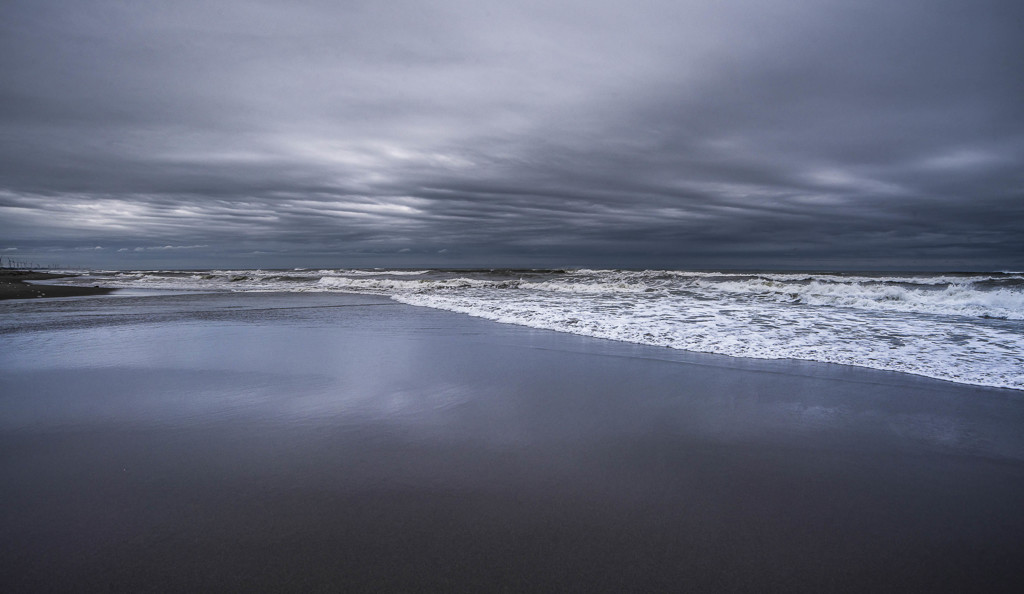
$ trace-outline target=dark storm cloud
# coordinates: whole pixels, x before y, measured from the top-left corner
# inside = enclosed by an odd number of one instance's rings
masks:
[[[8,1],[0,8],[0,215],[3,247],[56,257],[65,252],[105,265],[415,265],[816,266],[1007,267],[1024,265],[1024,75],[1024,9],[1010,1],[850,2],[362,2],[60,2]]]

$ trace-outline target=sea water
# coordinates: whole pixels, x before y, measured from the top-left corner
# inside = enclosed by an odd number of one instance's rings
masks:
[[[65,282],[124,288],[187,291],[257,291],[366,293],[384,295],[403,303],[458,312],[500,322],[616,340],[739,357],[812,360],[904,372],[967,384],[1024,389],[1024,273],[805,273],[638,270],[476,270],[299,269],[289,270],[139,271],[100,271]]]

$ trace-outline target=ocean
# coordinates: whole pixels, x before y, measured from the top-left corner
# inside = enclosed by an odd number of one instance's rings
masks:
[[[383,295],[401,303],[447,310],[496,321],[614,340],[739,357],[819,361],[915,374],[959,383],[1024,390],[1024,273],[877,273],[632,270],[514,270],[297,269],[291,270],[100,271],[58,282],[132,289],[214,292],[338,292]]]

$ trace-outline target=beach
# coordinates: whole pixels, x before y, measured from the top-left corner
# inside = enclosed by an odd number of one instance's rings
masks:
[[[1009,591],[1024,581],[1024,391],[957,384],[908,374],[808,361],[746,359],[607,340],[486,320],[369,295],[269,292],[106,296],[2,301],[0,314],[0,580],[8,591],[802,591]]]
[[[25,281],[45,281],[66,278],[70,275],[63,274],[43,273],[29,270],[3,269],[0,273],[0,300],[9,299],[19,299],[53,297],[68,297],[107,294],[112,289],[99,287],[50,285],[31,284]]]

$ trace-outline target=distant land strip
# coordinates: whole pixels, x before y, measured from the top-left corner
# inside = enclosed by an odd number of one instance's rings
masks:
[[[0,299],[20,299],[54,297],[68,297],[107,294],[114,289],[101,287],[37,285],[24,282],[34,280],[47,280],[65,277],[74,275],[45,273],[26,270],[0,270]]]

